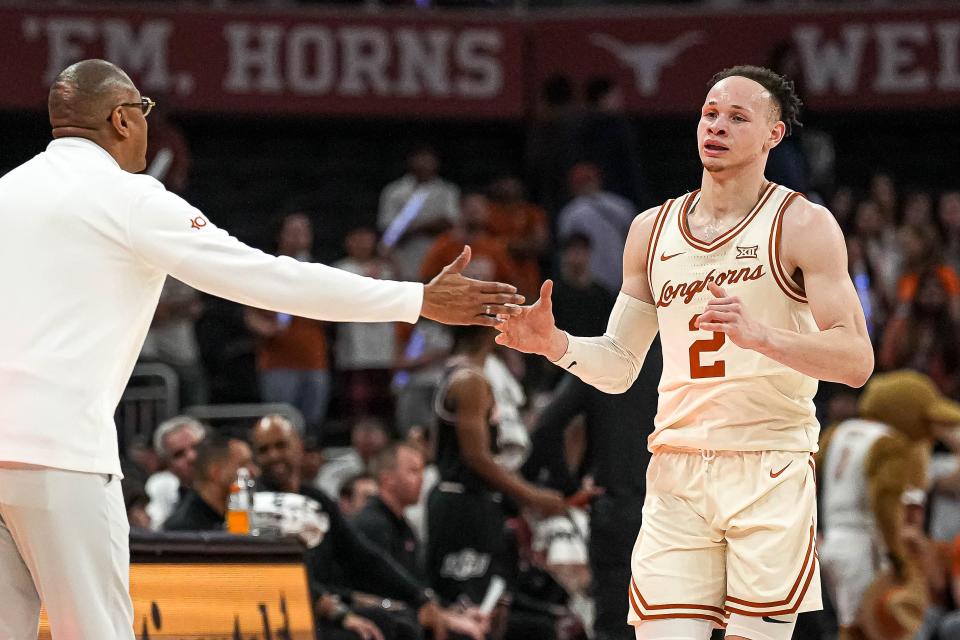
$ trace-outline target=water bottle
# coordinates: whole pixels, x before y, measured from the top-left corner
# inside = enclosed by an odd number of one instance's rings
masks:
[[[248,469],[241,467],[237,472],[237,478],[231,486],[226,517],[227,532],[240,535],[250,535],[252,501],[250,489],[251,479]]]

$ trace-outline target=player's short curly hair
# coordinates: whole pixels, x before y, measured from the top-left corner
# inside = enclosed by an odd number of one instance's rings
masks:
[[[798,118],[802,103],[795,89],[794,82],[768,68],[751,65],[738,65],[723,70],[715,74],[708,83],[708,89],[714,86],[723,79],[734,76],[744,77],[756,82],[765,88],[771,95],[778,109],[777,118],[786,124],[788,136],[794,128],[802,126]]]

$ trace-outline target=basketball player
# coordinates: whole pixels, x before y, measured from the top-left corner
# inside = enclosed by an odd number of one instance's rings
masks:
[[[567,505],[560,493],[531,485],[515,473],[500,466],[495,459],[498,436],[498,417],[492,389],[483,372],[484,363],[495,347],[496,332],[489,328],[459,327],[455,329],[454,353],[449,360],[435,397],[435,410],[438,418],[433,438],[440,481],[428,496],[426,564],[432,587],[444,598],[455,601],[466,595],[474,604],[480,604],[494,576],[506,577],[503,562],[506,552],[503,534],[505,519],[502,503],[502,494],[546,516],[566,513]]]
[[[669,201],[634,220],[624,252],[624,284],[603,337],[573,337],[555,328],[550,304],[551,282],[544,282],[540,301],[502,323],[498,343],[542,355],[600,389],[616,393],[629,389],[658,330],[661,335],[664,363],[655,429],[648,441],[651,452],[641,530],[633,551],[629,618],[639,640],[707,639],[713,627],[725,627],[728,640],[785,640],[791,637],[798,613],[822,608],[815,546],[815,491],[811,454],[817,449],[818,427],[812,401],[819,378],[861,387],[873,371],[873,355],[859,301],[848,275],[844,238],[829,211],[763,178],[767,156],[797,122],[799,103],[791,82],[766,69],[739,65],[712,77],[696,133],[703,170],[701,189]]]

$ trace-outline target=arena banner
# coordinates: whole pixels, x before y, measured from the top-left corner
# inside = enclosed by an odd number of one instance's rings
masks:
[[[567,75],[579,87],[592,76],[609,76],[621,85],[628,110],[635,112],[697,112],[703,100],[705,85],[714,72],[738,63],[773,65],[795,77],[808,107],[819,110],[877,110],[911,108],[944,108],[960,106],[960,12],[954,9],[901,10],[892,8],[881,11],[839,10],[809,12],[759,11],[698,14],[689,11],[641,16],[634,14],[541,18],[532,25],[532,79],[534,92],[552,75]]]
[[[523,26],[505,13],[502,20],[485,13],[453,16],[420,13],[372,14],[361,10],[332,12],[309,10],[287,12],[243,10],[153,9],[47,7],[25,4],[0,9],[0,80],[5,91],[0,92],[0,108],[44,108],[50,82],[66,65],[83,58],[104,57],[129,71],[145,96],[171,101],[176,109],[197,112],[231,112],[375,117],[392,116],[515,118],[523,113]]]
[[[57,72],[76,59],[100,55],[129,70],[145,94],[172,103],[175,109],[194,112],[391,117],[519,118],[532,110],[533,98],[548,77],[562,73],[579,86],[592,76],[612,76],[623,88],[627,109],[637,113],[691,112],[701,103],[705,82],[715,70],[737,63],[773,64],[795,77],[811,110],[874,110],[960,107],[960,17],[956,10],[931,8],[874,10],[697,12],[689,11],[539,13],[415,11],[370,13],[360,10],[155,9],[44,7],[30,3],[0,7],[0,75],[5,91],[0,94],[0,108],[43,108],[48,85]]]

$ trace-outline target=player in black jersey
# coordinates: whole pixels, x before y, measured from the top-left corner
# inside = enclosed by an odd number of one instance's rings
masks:
[[[440,481],[429,496],[427,523],[427,570],[433,587],[443,597],[452,601],[466,595],[475,605],[481,602],[494,575],[505,575],[505,569],[498,565],[504,546],[504,515],[501,503],[503,494],[543,515],[563,514],[567,507],[562,494],[529,484],[518,475],[499,466],[493,457],[497,433],[496,408],[491,388],[483,373],[485,361],[495,347],[495,331],[485,327],[456,327],[454,351],[437,391],[435,407],[438,418],[434,440]]]

